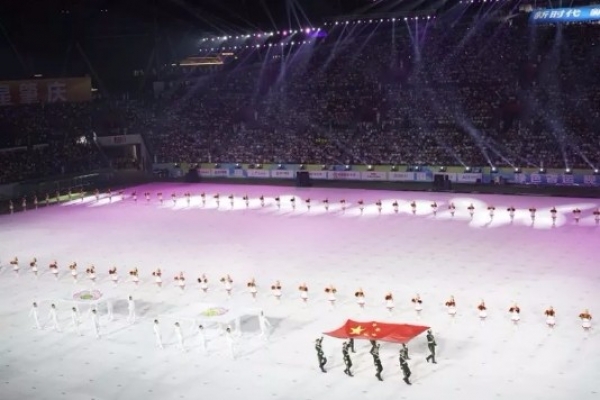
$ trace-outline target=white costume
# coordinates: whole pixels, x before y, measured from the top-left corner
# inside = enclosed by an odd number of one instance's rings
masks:
[[[225,288],[226,291],[228,296],[231,296],[232,286],[232,284],[228,281],[227,280],[224,284]]]
[[[13,264],[13,271],[18,274],[20,267],[18,261],[14,263]]]
[[[252,296],[254,301],[256,301],[257,290],[256,286],[250,286],[249,291],[250,292]]]
[[[332,309],[335,306],[336,298],[335,292],[331,291],[328,294],[328,301]]]
[[[359,307],[364,308],[365,304],[365,297],[363,296],[357,296],[357,300],[356,300]]]
[[[548,315],[546,319],[546,324],[550,327],[554,327],[556,323],[556,321],[555,316]]]
[[[273,296],[279,301],[281,300],[282,293],[281,289],[273,289],[272,292],[273,292]]]
[[[307,302],[308,300],[308,291],[301,290],[300,292],[300,296],[303,302]]]
[[[135,303],[133,299],[129,297],[128,302],[128,322],[133,323],[135,322],[136,318],[135,307]]]
[[[177,281],[177,283],[181,290],[184,290],[185,288],[185,280],[183,278],[179,278]]]
[[[234,360],[235,358],[235,340],[231,331],[226,331],[226,338],[229,349],[230,355]]]
[[[37,263],[34,263],[32,266],[32,271],[37,277],[38,273],[38,268]]]
[[[107,310],[108,318],[111,322],[114,318],[113,313],[112,301],[110,300],[106,300],[106,304]]]
[[[423,310],[422,303],[419,301],[415,301],[415,310],[418,314],[419,313]]]
[[[156,341],[156,345],[161,349],[165,348],[164,347],[162,343],[162,340],[160,332],[160,327],[158,323],[156,322],[154,322],[154,324],[153,329]]]
[[[51,272],[53,273],[56,280],[58,280],[58,268],[51,268]]]
[[[184,340],[182,330],[180,325],[176,325],[175,328],[175,334],[177,338],[179,348],[181,349],[179,350],[185,351],[184,344]]]
[[[204,292],[207,292],[208,290],[208,282],[206,282],[202,280],[200,283],[201,290]]]
[[[479,310],[479,318],[482,320],[486,319],[488,315],[487,312],[487,310],[483,309],[484,310]]]
[[[520,316],[519,312],[514,311],[512,312],[511,313],[511,319],[514,323],[518,323],[516,322],[520,321]]]
[[[456,315],[457,311],[456,306],[449,306],[447,307],[448,313],[449,315],[453,317]]]
[[[39,321],[39,317],[37,305],[34,305],[30,311],[29,315],[33,317],[35,324],[35,328],[39,330],[43,329],[42,328],[41,325]]]
[[[261,334],[262,337],[267,337],[269,332],[268,333],[269,329],[273,326],[271,324],[266,317],[265,317],[263,312],[261,312],[258,317]]]
[[[390,300],[386,300],[386,307],[388,310],[390,314],[391,314],[394,308],[394,303],[393,299],[388,299]]]
[[[155,281],[156,285],[160,287],[162,284],[162,277],[160,275],[156,274],[155,277]]]
[[[99,317],[97,313],[96,312],[92,312],[92,323],[96,337],[97,338],[99,339],[100,337],[100,328]]]
[[[52,325],[52,329],[56,330],[56,331],[60,332],[60,328],[58,320],[56,308],[52,307],[49,312],[50,318]]]
[[[72,322],[74,328],[79,336],[83,336],[82,335],[80,328],[81,322],[79,314],[76,308],[75,308],[71,310]]]
[[[71,269],[71,274],[75,282],[77,281],[77,277],[78,273],[76,269]]]
[[[582,327],[587,330],[591,328],[591,319],[587,318],[582,318]]]
[[[198,340],[200,345],[200,349],[204,352],[207,352],[206,338],[204,332],[204,328],[199,326],[198,329]]]
[[[118,280],[119,279],[117,274],[115,273],[113,274],[111,274],[111,278],[115,286],[116,284],[117,286]]]

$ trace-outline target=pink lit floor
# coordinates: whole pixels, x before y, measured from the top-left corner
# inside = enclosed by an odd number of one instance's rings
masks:
[[[585,307],[600,318],[600,230],[592,214],[600,201],[565,198],[519,197],[254,186],[155,184],[135,188],[140,196],[136,204],[131,197],[107,199],[89,199],[0,217],[0,398],[9,400],[44,399],[263,399],[308,400],[364,398],[381,399],[472,399],[600,399],[600,338],[594,329],[586,336],[577,317]],[[324,331],[338,327],[346,318],[418,323],[431,326],[438,339],[438,365],[426,363],[427,347],[423,336],[410,343],[413,386],[404,385],[397,361],[398,346],[382,344],[384,382],[377,382],[368,344],[358,341],[353,379],[344,376],[340,341],[324,338],[329,373],[320,373],[313,341]],[[208,329],[208,354],[203,353],[193,332],[193,323],[181,317],[210,303],[234,310],[263,310],[274,326],[268,342],[260,338],[256,318],[243,318],[235,361],[229,357],[226,341],[219,330]],[[95,338],[85,313],[81,337],[69,325],[72,292],[89,288],[96,288],[115,300],[115,321],[101,317],[102,339]],[[32,301],[39,301],[41,323],[46,323],[50,302],[56,302],[63,331],[35,330],[28,314]],[[180,317],[184,328],[186,352],[178,351],[172,325]],[[165,350],[154,347],[152,319],[161,318]],[[551,304],[556,309],[558,324],[552,333],[544,324],[543,310]],[[523,310],[519,328],[512,327],[507,310],[514,300]],[[330,311],[323,288],[331,283],[338,288],[338,305]],[[131,326],[127,321],[127,295],[135,297],[139,320]],[[234,295],[228,300],[218,280],[228,272],[234,280]],[[453,294],[458,304],[458,315],[452,321],[442,304]],[[367,309],[360,313],[352,294],[361,286],[366,293]],[[490,317],[481,326],[475,307],[482,298],[487,302]],[[283,284],[283,299],[279,305],[271,295],[269,286],[278,279]],[[382,298],[388,290],[395,295],[396,311],[389,317]],[[418,292],[424,301],[424,310],[419,320],[409,301]],[[297,288],[304,281],[310,288],[309,307],[302,306]],[[245,285],[254,276],[259,286],[259,299],[253,303]],[[171,278],[182,270],[187,275],[188,285],[182,294]],[[150,273],[157,267],[163,268],[165,285],[158,291]],[[204,272],[210,280],[210,292],[203,296],[195,279]],[[98,281],[94,286],[82,275],[92,262],[98,270]],[[77,260],[81,274],[79,283],[73,283],[66,265]],[[118,267],[122,281],[114,288],[106,271],[113,265]],[[28,269],[30,258],[38,257],[41,275],[36,279]],[[129,279],[128,271],[136,266],[140,269],[141,283],[137,288]],[[56,282],[46,267],[55,258],[62,271]],[[16,255],[22,263],[18,278],[7,262]],[[571,210],[577,207],[582,210],[582,220],[576,225]],[[549,209],[555,206],[560,212],[553,228]],[[181,195],[189,190],[194,195],[189,208]],[[512,205],[518,210],[511,224],[506,208]],[[529,219],[529,207],[538,208],[535,224]],[[451,200],[458,209],[452,218],[446,207]],[[491,221],[486,206],[495,205],[497,213]],[[385,203],[381,216],[374,205],[379,198]],[[362,198],[367,205],[361,216],[356,203]],[[465,209],[471,202],[476,208],[473,220]],[[417,201],[417,215],[412,215],[408,202]],[[166,200],[161,206],[154,193],[162,191]],[[219,210],[212,197],[216,192],[222,196]],[[141,194],[147,190],[154,194],[148,204]],[[390,205],[395,199],[401,203],[398,215]],[[432,215],[430,202],[439,203],[437,216]],[[199,194],[207,192],[207,204],[202,208]],[[173,191],[180,197],[176,206],[169,200]],[[290,207],[291,195],[298,198],[296,211]],[[349,205],[344,214],[338,202],[343,198]],[[307,211],[303,199],[312,198],[312,209]],[[276,208],[274,196],[282,197],[282,209]],[[326,213],[321,200],[330,199],[330,210]],[[251,198],[249,209],[241,199],[246,193]],[[232,210],[226,196],[237,196]],[[266,196],[266,206],[261,208],[258,196]]]

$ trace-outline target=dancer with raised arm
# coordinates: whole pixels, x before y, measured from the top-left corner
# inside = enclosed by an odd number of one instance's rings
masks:
[[[306,306],[308,302],[308,286],[305,284],[307,283],[304,283],[300,285],[298,289],[300,293],[300,297],[302,301]]]
[[[247,284],[248,290],[250,293],[254,302],[256,302],[257,296],[257,287],[256,282],[254,278],[252,278]]]
[[[556,320],[555,311],[551,305],[549,308],[545,310],[544,314],[546,317],[546,324],[549,328],[553,329],[554,328],[556,324]]]
[[[336,296],[337,290],[334,286],[330,284],[329,286],[325,288],[325,292],[327,295],[327,299],[329,303],[331,309],[335,309]]]

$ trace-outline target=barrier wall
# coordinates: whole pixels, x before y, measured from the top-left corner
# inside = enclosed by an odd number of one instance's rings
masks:
[[[332,166],[325,170],[320,165],[306,165],[301,168],[308,171],[311,179],[320,180],[364,181],[397,182],[433,182],[435,175],[444,175],[455,184],[467,184],[501,182],[538,185],[575,185],[600,186],[600,176],[592,171],[575,170],[571,173],[566,173],[555,170],[549,170],[545,173],[530,169],[517,172],[511,169],[502,169],[492,172],[490,168],[486,168],[480,173],[458,172],[465,167],[447,167],[445,172],[439,172],[435,169],[421,167],[419,171],[408,171],[406,166],[401,166],[392,171],[392,166],[377,166],[371,169],[364,166],[357,166],[347,170],[345,166]],[[261,168],[251,168],[247,165],[227,164],[216,167],[212,164],[199,166],[197,170],[200,176],[206,178],[279,179],[295,179],[297,171],[301,169],[299,165],[265,165]],[[189,170],[192,166],[185,164],[154,164],[154,170],[168,170],[172,177],[177,177]]]

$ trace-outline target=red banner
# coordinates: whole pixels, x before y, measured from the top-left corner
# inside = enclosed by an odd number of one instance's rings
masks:
[[[430,327],[416,325],[404,324],[386,323],[374,321],[362,322],[348,320],[345,324],[339,328],[333,331],[323,333],[329,336],[345,339],[351,338],[373,340],[397,343],[407,343],[413,338],[426,331]]]
[[[0,81],[0,106],[20,105],[42,103],[75,102],[91,101],[92,93],[91,78],[87,77],[81,78],[67,78],[26,80],[12,81]]]

